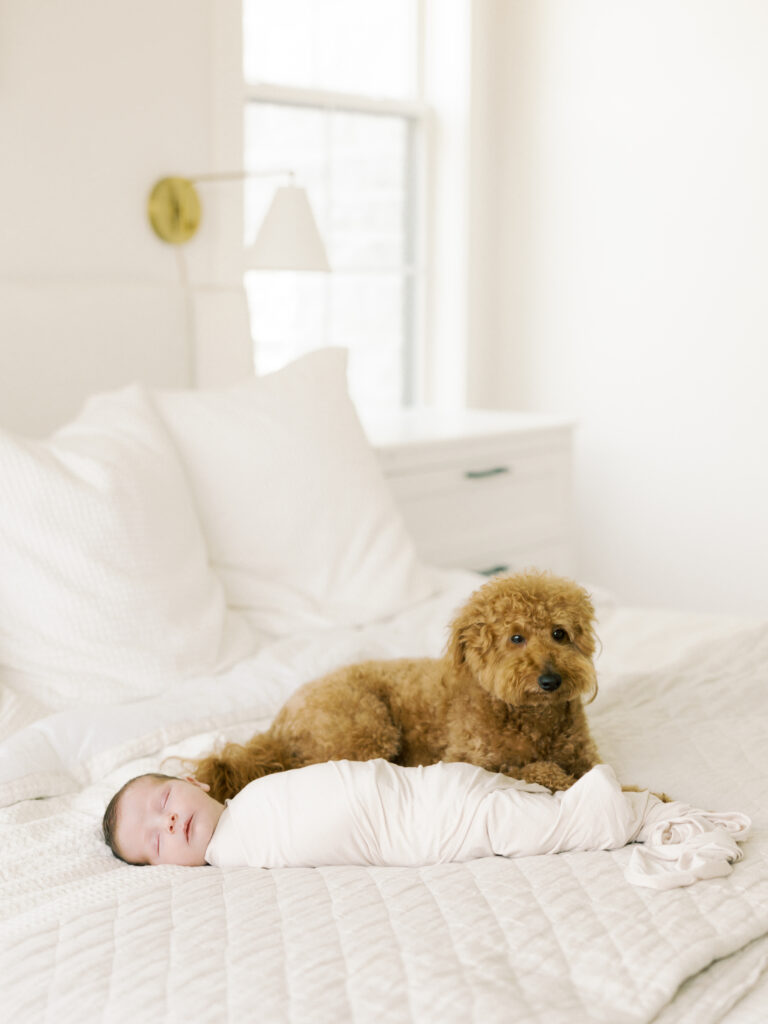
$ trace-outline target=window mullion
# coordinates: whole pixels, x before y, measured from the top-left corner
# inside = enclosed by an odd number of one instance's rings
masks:
[[[426,116],[427,106],[419,101],[402,100],[374,97],[366,95],[287,86],[268,83],[244,83],[244,95],[246,102],[263,102],[296,106],[316,107],[324,109],[405,117],[416,121]]]

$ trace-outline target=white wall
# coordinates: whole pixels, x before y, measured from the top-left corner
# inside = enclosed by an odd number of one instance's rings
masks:
[[[626,601],[745,612],[768,612],[768,542],[765,529],[768,493],[768,4],[757,0],[512,0],[495,4],[497,19],[489,74],[502,74],[494,105],[498,149],[497,231],[488,251],[496,259],[491,330],[472,342],[477,369],[470,396],[474,404],[567,413],[580,420],[577,472],[581,575],[612,588]]]
[[[581,574],[616,590],[624,600],[765,613],[768,546],[764,538],[768,421],[765,407],[768,233],[768,5],[756,0],[471,0],[469,148],[456,188],[468,189],[466,350],[466,391],[471,404],[568,413],[580,420],[577,473]],[[151,183],[162,174],[219,169],[235,132],[216,102],[222,70],[216,31],[232,32],[234,0],[0,0],[0,423],[39,434],[71,415],[87,393],[140,377],[156,384],[183,384],[190,372],[182,296],[174,253],[154,238],[144,215]],[[228,313],[213,291],[200,296],[197,378],[202,384],[236,376],[248,369],[248,339],[233,310],[243,297],[227,293]],[[192,280],[228,288],[236,275],[222,264],[215,225],[236,222],[236,210],[209,196],[200,236],[187,247]]]
[[[185,307],[174,250],[154,238],[144,211],[152,182],[167,173],[199,173],[212,167],[212,0],[66,0],[0,0],[0,423],[38,435],[72,415],[86,394],[139,378],[162,385],[184,385],[192,371],[186,336]],[[204,223],[199,236],[187,247],[191,280],[206,283],[212,279],[210,224]],[[248,365],[247,338],[219,338],[222,362],[226,365],[233,344]],[[201,326],[210,318],[211,294],[202,295]],[[202,338],[198,361],[210,368],[210,355]]]

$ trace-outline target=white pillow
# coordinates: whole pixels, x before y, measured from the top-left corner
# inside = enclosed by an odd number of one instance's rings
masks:
[[[223,581],[230,606],[244,610],[253,626],[272,636],[324,625],[358,625],[387,617],[436,591],[435,573],[422,566],[347,392],[345,349],[323,349],[306,355],[279,371],[225,390],[159,393],[156,398],[188,473],[214,567]]]
[[[187,675],[217,671],[251,650],[253,640],[247,625],[227,610],[220,582],[211,569],[193,502],[173,445],[146,392],[137,386],[90,399],[76,420],[41,443],[0,432],[0,679],[55,708],[82,702],[104,703],[135,699],[156,693]]]

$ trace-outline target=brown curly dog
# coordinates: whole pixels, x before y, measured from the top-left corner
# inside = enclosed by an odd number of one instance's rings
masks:
[[[196,778],[209,784],[212,797],[223,802],[251,781],[266,774],[327,760],[384,758],[403,765],[430,764],[439,761],[464,761],[557,789],[567,788],[599,761],[581,699],[598,691],[594,665],[593,606],[586,591],[569,580],[534,571],[493,579],[475,592],[453,622],[446,653],[441,659],[409,659],[365,662],[340,669],[301,687],[282,707],[269,730],[242,745],[229,743],[220,752],[193,763]]]

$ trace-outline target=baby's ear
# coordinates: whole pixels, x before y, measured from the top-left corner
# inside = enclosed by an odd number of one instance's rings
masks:
[[[186,781],[200,788],[206,792],[210,790],[210,786],[206,783],[201,782],[195,778],[191,776],[185,776],[185,781]]]

